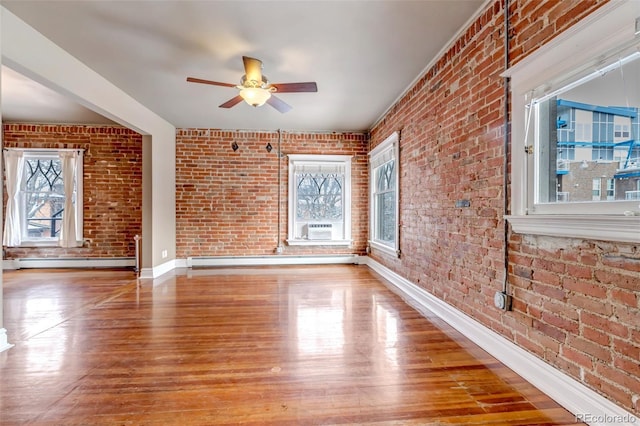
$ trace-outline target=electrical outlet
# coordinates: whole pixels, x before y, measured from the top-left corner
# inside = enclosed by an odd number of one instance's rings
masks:
[[[494,303],[495,307],[503,310],[507,311],[511,309],[511,296],[507,294],[504,292],[500,291],[495,293],[494,298]]]
[[[166,258],[167,258],[168,254],[168,251],[165,249],[166,250],[162,250],[161,254],[163,259]]]

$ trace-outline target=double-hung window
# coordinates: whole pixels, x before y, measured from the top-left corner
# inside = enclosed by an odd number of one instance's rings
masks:
[[[634,162],[640,143],[640,37],[635,35],[635,19],[640,16],[640,2],[610,2],[504,73],[511,78],[513,116],[512,129],[512,198],[510,221],[515,232],[617,241],[640,242],[640,204],[633,198],[640,179],[640,163]]]
[[[341,155],[299,155],[289,155],[289,222],[288,245],[351,245],[351,156]]]
[[[74,150],[46,150],[10,149],[5,151],[5,169],[8,198],[6,208],[3,245],[8,246],[48,246],[77,247],[82,243],[82,151]]]
[[[398,145],[399,139],[396,131],[379,145],[370,152],[370,234],[369,243],[370,247],[394,254],[399,254],[399,233],[398,222],[399,213],[398,186],[399,182],[398,163]]]

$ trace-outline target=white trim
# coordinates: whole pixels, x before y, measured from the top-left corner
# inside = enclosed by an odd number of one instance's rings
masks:
[[[186,262],[187,267],[228,266],[252,266],[275,265],[300,265],[323,264],[358,264],[362,262],[361,256],[353,254],[351,255],[311,255],[307,256],[301,255],[297,256],[293,255],[240,256],[223,256],[201,257],[187,257]]]
[[[397,144],[399,140],[399,136],[398,131],[394,132],[372,150],[369,153],[369,161],[371,162],[377,157],[384,154],[387,150],[388,151],[394,150],[393,155],[396,159],[396,152]]]
[[[34,148],[6,148],[9,150],[18,151],[24,153],[22,158],[25,162],[30,159],[42,159],[59,160],[62,165],[64,161],[61,153],[77,153],[73,175],[75,182],[75,191],[76,199],[74,209],[75,232],[72,233],[78,239],[73,240],[66,245],[61,242],[61,235],[54,237],[43,237],[39,238],[35,237],[30,238],[27,231],[28,225],[28,221],[26,217],[24,200],[26,189],[26,184],[23,177],[18,192],[23,200],[20,204],[21,214],[21,233],[22,237],[21,242],[17,247],[63,247],[81,247],[83,243],[83,223],[84,219],[83,206],[84,156],[85,150],[80,148],[76,149]],[[68,200],[69,196],[65,194],[63,199]],[[26,174],[26,168],[22,172]],[[63,173],[63,181],[65,176]]]
[[[638,221],[624,216],[626,210],[635,211],[638,206],[628,201],[534,204],[534,155],[525,154],[525,146],[533,144],[532,122],[527,131],[527,107],[531,108],[532,98],[543,96],[582,76],[589,74],[609,63],[619,54],[640,42],[635,35],[635,20],[640,14],[640,1],[621,0],[609,2],[504,72],[502,76],[511,78],[512,97],[511,202],[511,214],[508,218],[516,232],[613,241],[637,242],[639,238],[631,231]]]
[[[289,160],[295,162],[299,161],[313,163],[317,163],[336,162],[343,163],[350,162],[353,156],[349,155],[336,155],[314,154],[287,154]]]
[[[291,245],[347,245],[343,242],[351,240],[352,212],[351,206],[352,200],[352,180],[351,175],[352,155],[294,154],[289,154],[288,173],[289,182],[288,185],[288,237],[287,242]],[[315,166],[324,164],[340,166],[344,168],[344,184],[342,196],[343,206],[342,234],[340,240],[332,240],[338,244],[329,244],[331,241],[326,241],[314,240],[312,244],[307,244],[308,241],[300,238],[295,238],[296,232],[296,206],[297,188],[295,176],[297,167],[301,165]]]
[[[408,303],[424,315],[435,314],[484,350],[511,369],[576,416],[589,415],[591,419],[625,419],[626,423],[618,420],[617,425],[627,424],[637,426],[640,419],[559,370],[518,346],[509,340],[431,294],[372,259],[367,257],[366,264],[373,270],[383,276]],[[588,423],[593,426],[610,425],[610,421]]]
[[[349,246],[352,244],[352,240],[294,240],[286,239],[288,245],[311,246]]]
[[[400,229],[399,223],[400,213],[399,204],[400,206],[400,175],[399,170],[400,166],[399,151],[400,134],[396,131],[389,136],[369,153],[369,200],[370,204],[369,225],[370,247],[398,256],[400,241],[399,237]],[[375,194],[376,196],[376,177],[374,171],[379,167],[392,159],[394,162],[395,188],[394,192],[395,198],[395,239],[393,247],[387,245],[374,239],[376,235],[377,222],[379,219],[376,209]],[[378,156],[388,156],[388,152],[392,154],[392,158],[388,158],[384,163],[377,165],[374,169],[373,165],[377,163]]]
[[[33,148],[11,147],[6,147],[2,150],[9,151],[18,151],[29,152],[35,155],[42,156],[49,155],[53,158],[57,158],[59,156],[53,154],[60,152],[75,152],[75,151],[83,153],[87,151],[83,148]]]
[[[368,242],[370,249],[371,249],[385,253],[393,256],[398,257],[398,253],[397,249],[388,246],[372,240],[369,240]]]
[[[173,271],[177,268],[176,263],[176,259],[170,260],[159,265],[155,266],[151,268],[142,268],[140,272],[139,279],[154,279],[160,276]]]
[[[640,243],[640,216],[570,215],[529,215],[527,216],[505,216],[512,226],[514,232],[522,234],[541,235],[609,241]]]
[[[121,258],[29,258],[9,259],[3,260],[3,269],[43,268],[108,268],[135,267],[135,258],[123,257]]]
[[[4,351],[9,349],[15,345],[8,343],[7,337],[7,333],[6,329],[2,328],[0,328],[0,353]]]
[[[190,265],[188,263],[187,259],[175,259],[175,268],[177,269],[190,267]]]
[[[18,263],[18,259],[3,259],[2,264],[2,269],[5,270],[14,270],[19,269]]]
[[[603,59],[602,55],[615,48],[635,39],[635,20],[640,12],[640,4],[634,0],[622,0],[607,3],[597,10],[557,36],[538,50],[523,59],[500,75],[504,77],[510,77],[518,88],[525,89],[515,94],[523,94],[533,89],[540,88],[554,78],[587,71],[597,69]],[[548,66],[553,63],[553,67]]]

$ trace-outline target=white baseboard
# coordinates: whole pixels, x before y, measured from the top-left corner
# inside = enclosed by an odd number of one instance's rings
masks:
[[[360,255],[348,255],[301,255],[297,256],[289,255],[244,256],[187,257],[185,267],[192,267],[223,266],[227,267],[236,266],[256,266],[279,265],[299,265],[322,264],[355,264],[360,262]]]
[[[14,270],[19,269],[18,263],[18,259],[3,259],[2,264],[2,269],[5,270]]]
[[[6,329],[2,328],[0,328],[0,352],[2,352],[9,349],[15,345],[8,343]]]
[[[139,278],[144,279],[154,279],[159,277],[167,273],[172,272],[176,269],[176,260],[169,260],[169,261],[151,268],[142,268],[140,272]]]
[[[412,306],[422,313],[427,311],[436,315],[483,349],[557,402],[577,417],[575,418],[593,426],[626,425],[639,426],[640,419],[569,376],[490,329],[387,268],[371,258],[366,258],[363,262],[390,282],[401,296]]]
[[[135,267],[135,258],[121,257],[119,258],[24,258],[3,260],[3,269],[7,270],[29,268],[110,268]]]

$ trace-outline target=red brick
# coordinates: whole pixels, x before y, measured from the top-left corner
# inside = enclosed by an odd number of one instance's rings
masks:
[[[585,368],[591,369],[593,366],[592,357],[582,352],[575,350],[568,346],[562,344],[561,349],[561,356],[568,360],[577,364]]]
[[[638,293],[624,290],[620,289],[613,289],[611,292],[613,301],[617,302],[632,308],[638,308]]]
[[[142,136],[124,127],[113,126],[50,125],[4,123],[4,147],[41,148],[77,148],[84,149],[84,194],[83,198],[84,236],[88,241],[83,248],[7,248],[7,258],[44,257],[135,257],[135,242],[133,238],[136,234],[141,235],[142,205]]]
[[[587,339],[595,343],[606,347],[610,345],[611,341],[611,337],[608,333],[585,326],[582,326],[582,336]]]
[[[176,250],[178,259],[193,256],[265,255],[273,254],[278,242],[278,161],[276,151],[267,152],[265,147],[268,142],[276,149],[278,141],[278,132],[255,132],[207,129],[178,129],[176,137],[177,150],[176,182],[178,190],[176,194]],[[283,152],[301,154],[336,154],[352,156],[352,238],[354,242],[352,247],[336,248],[289,246],[285,243],[288,227],[287,221],[288,163],[286,157],[280,161],[281,184],[280,238],[287,254],[355,253],[364,255],[368,234],[367,212],[368,160],[367,156],[368,136],[362,133],[297,133],[282,132],[281,145]],[[230,147],[236,141],[240,148],[235,152]],[[215,238],[201,238],[215,232]]]
[[[607,332],[619,337],[626,338],[629,336],[629,329],[627,325],[622,324],[615,322],[610,318],[588,312],[584,311],[580,314],[582,324],[590,326],[604,332]]]
[[[574,293],[582,294],[596,298],[601,299],[605,298],[607,295],[607,288],[602,285],[595,284],[591,281],[586,280],[582,279],[577,279],[573,277],[567,277],[565,276],[562,281],[562,285],[565,289],[569,290]]]

